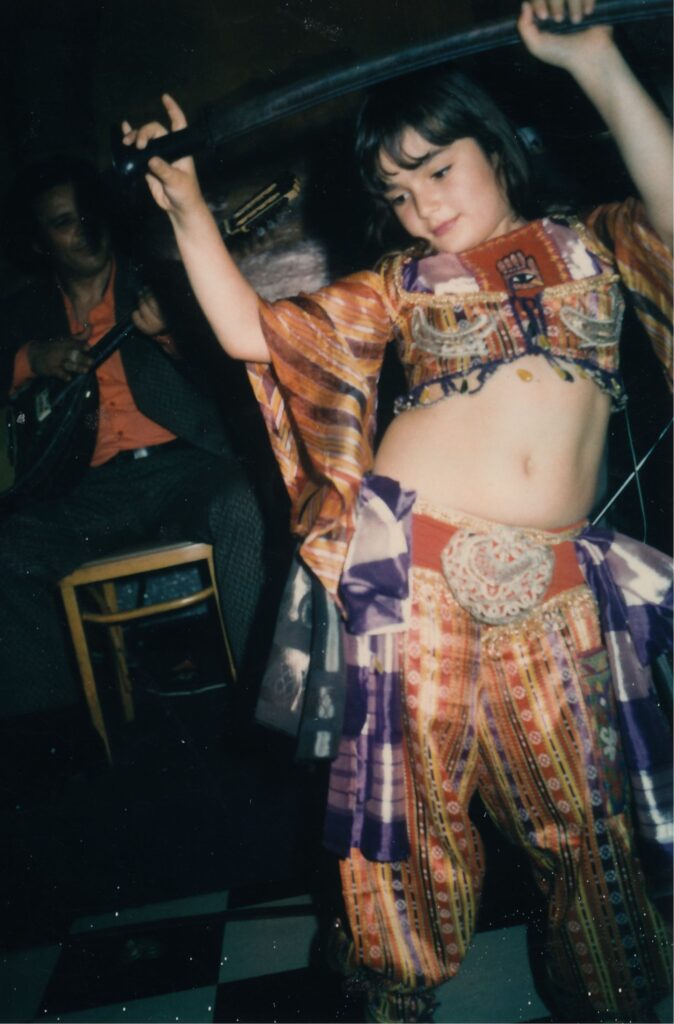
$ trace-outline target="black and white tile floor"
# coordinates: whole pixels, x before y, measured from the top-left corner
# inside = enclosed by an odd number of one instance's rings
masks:
[[[61,943],[4,954],[0,961],[1,1020],[5,1021],[108,1022],[159,1024],[215,1022],[359,1022],[358,1008],[346,1002],[336,978],[312,964],[318,926],[309,895],[299,894],[251,905],[242,892],[230,891],[76,920]],[[438,991],[437,1024],[549,1021],[548,1012],[535,991],[528,964],[525,925],[478,933],[458,977]],[[661,1022],[672,1022],[671,999],[657,1008]]]
[[[0,966],[3,1021],[124,1022],[283,1022],[359,1021],[356,1007],[345,1002],[337,980],[313,964],[312,949],[317,937],[317,922],[309,895],[299,893],[251,905],[244,894],[234,890],[75,920],[61,943],[4,954]],[[548,1012],[536,994],[527,961],[525,927],[521,925],[478,933],[459,977],[439,990],[438,1022],[515,1022],[548,1019]]]

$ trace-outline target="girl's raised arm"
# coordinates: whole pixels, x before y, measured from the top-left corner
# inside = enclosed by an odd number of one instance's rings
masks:
[[[196,297],[223,349],[234,358],[260,362],[269,362],[269,352],[261,329],[257,294],[240,272],[227,249],[201,191],[192,158],[183,158],[171,164],[156,156],[149,159],[146,179],[156,204],[167,213],[171,221],[180,253]],[[167,134],[166,128],[157,121],[133,130],[128,122],[123,122],[124,143],[143,150],[151,139]],[[161,97],[173,131],[184,128],[187,122],[183,111],[169,95]]]
[[[594,10],[594,0],[535,0],[523,3],[518,25],[520,34],[529,51],[544,62],[563,68],[571,74],[598,111],[611,131],[634,183],[644,203],[650,222],[663,241],[672,248],[673,197],[672,182],[673,171],[671,127],[667,119],[641,85],[614,44],[611,29],[606,26],[594,26],[578,33],[563,35],[548,33],[538,27],[534,18],[561,20],[566,16],[578,24]]]

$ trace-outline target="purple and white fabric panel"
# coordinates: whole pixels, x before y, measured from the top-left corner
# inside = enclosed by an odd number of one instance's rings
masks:
[[[650,666],[658,656],[672,649],[672,569],[670,559],[653,548],[613,531],[590,526],[575,540],[579,561],[597,601],[612,674],[624,753],[633,793],[637,830],[649,874],[671,877],[674,830],[672,814],[672,741],[671,726],[659,703]]]
[[[387,477],[367,474],[364,479],[359,494],[356,515],[356,529],[350,544],[339,588],[339,595],[347,611],[346,629],[356,635],[394,632],[403,629],[406,621],[409,590],[412,514],[416,492],[402,489],[399,483]]]
[[[343,634],[347,692],[344,725],[336,760],[332,763],[324,835],[324,845],[343,858],[355,846],[370,860],[400,860],[410,853],[405,816],[400,669],[400,645],[406,621],[409,588],[412,509],[416,493],[403,490],[397,482],[382,476],[366,476],[359,495],[356,533],[351,543],[340,587],[340,596],[349,616]]]

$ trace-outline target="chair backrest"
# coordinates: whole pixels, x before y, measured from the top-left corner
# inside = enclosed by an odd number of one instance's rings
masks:
[[[61,584],[77,586],[82,584],[100,582],[188,564],[204,559],[209,560],[212,556],[212,546],[208,543],[188,541],[156,546],[127,548],[114,555],[92,560],[84,563],[61,580]]]

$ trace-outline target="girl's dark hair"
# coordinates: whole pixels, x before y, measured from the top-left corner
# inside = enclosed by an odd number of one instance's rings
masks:
[[[362,181],[374,204],[371,221],[371,233],[381,243],[398,221],[384,196],[387,184],[382,175],[379,159],[382,149],[401,167],[412,168],[416,165],[402,152],[401,141],[405,129],[412,128],[434,145],[446,146],[462,138],[473,138],[488,157],[496,156],[496,163],[506,195],[514,213],[528,219],[534,215],[532,207],[532,176],[527,154],[518,138],[513,124],[485,92],[463,73],[442,68],[407,75],[378,86],[367,96],[359,114],[356,131],[355,152]]]

